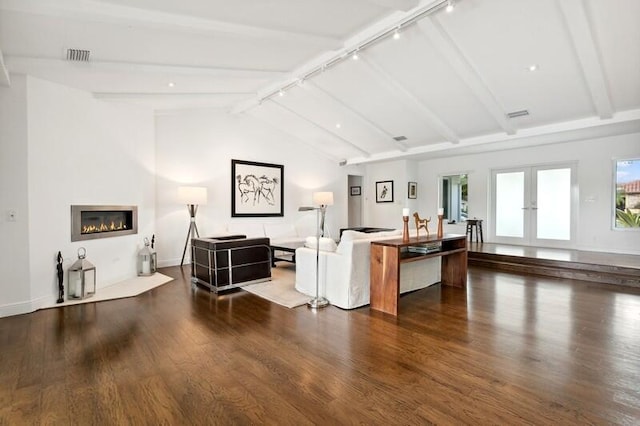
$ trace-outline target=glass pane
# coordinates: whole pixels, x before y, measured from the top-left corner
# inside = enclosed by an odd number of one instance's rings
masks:
[[[444,210],[444,216],[450,223],[461,222],[466,220],[468,216],[468,179],[466,174],[443,176],[441,189],[442,199],[441,205]]]
[[[615,192],[616,196],[615,203],[615,228],[640,228],[640,158],[616,161],[616,173]]]
[[[496,174],[496,236],[512,237],[523,238],[524,211],[522,208],[524,205],[524,172],[514,172],[512,173],[500,173]]]
[[[571,168],[564,168],[562,169],[540,170],[537,173],[537,233],[536,238],[541,239],[566,240],[570,240],[571,208]]]

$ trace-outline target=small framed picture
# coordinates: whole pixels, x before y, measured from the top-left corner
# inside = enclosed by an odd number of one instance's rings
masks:
[[[408,198],[411,199],[416,199],[417,197],[417,182],[408,182]]]
[[[353,196],[360,196],[361,194],[361,187],[359,186],[351,186],[350,189],[350,195]]]
[[[383,181],[376,182],[376,202],[378,203],[393,202],[393,180]]]

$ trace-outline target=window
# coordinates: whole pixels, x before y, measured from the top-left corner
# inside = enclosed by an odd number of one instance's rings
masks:
[[[448,220],[448,223],[453,223],[465,221],[468,217],[468,182],[467,174],[454,175],[442,176],[440,192],[441,196],[440,204],[444,211],[444,218]]]
[[[614,211],[613,220],[615,229],[626,229],[633,228],[640,229],[640,158],[615,160],[614,165],[614,195]]]

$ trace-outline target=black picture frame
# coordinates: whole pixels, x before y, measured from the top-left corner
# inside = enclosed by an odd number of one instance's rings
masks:
[[[353,196],[361,196],[361,186],[351,186],[350,189],[350,195]]]
[[[394,195],[393,186],[393,180],[388,180],[386,181],[380,181],[376,182],[376,203],[384,203],[393,202]]]
[[[275,164],[231,159],[231,217],[273,217],[284,216],[284,166]]]
[[[408,182],[408,193],[407,195],[409,199],[417,199],[417,182]]]

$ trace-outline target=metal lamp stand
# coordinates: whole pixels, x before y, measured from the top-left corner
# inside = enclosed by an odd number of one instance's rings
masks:
[[[190,216],[190,223],[186,239],[180,266],[182,267],[185,257],[188,245],[190,240],[194,235],[199,238],[199,234],[195,220],[196,215],[198,207],[198,205],[192,204],[187,205]]]
[[[324,224],[325,220],[326,206],[322,205],[317,209],[317,218],[321,218],[317,228],[316,239],[316,296],[307,303],[309,307],[314,309],[323,308],[329,305],[328,299],[319,295],[319,240],[321,236],[324,236]]]

